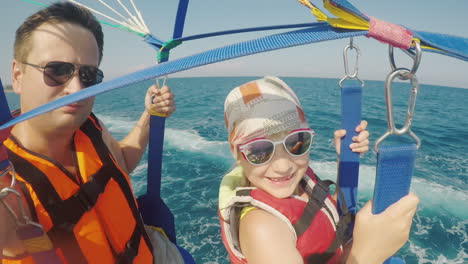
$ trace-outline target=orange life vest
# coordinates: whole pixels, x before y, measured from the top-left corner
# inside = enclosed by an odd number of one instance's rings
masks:
[[[73,177],[66,169],[55,161],[51,160],[46,157],[23,148],[13,137],[8,138],[4,143],[8,150],[8,156],[15,168],[16,174],[16,179],[24,183],[27,197],[33,208],[34,217],[43,227],[49,236],[57,253],[65,263],[153,263],[151,243],[147,235],[131,189],[128,175],[119,167],[102,139],[102,130],[96,117],[92,114],[74,135],[74,152],[77,171],[77,178]],[[18,261],[4,259],[2,263],[34,263],[30,256]]]

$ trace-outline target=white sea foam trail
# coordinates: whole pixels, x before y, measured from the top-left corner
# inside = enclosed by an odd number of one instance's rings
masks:
[[[182,130],[167,128],[165,134],[165,139],[171,148],[172,147],[177,148],[183,151],[198,153],[202,153],[220,158],[224,158],[227,159],[231,157],[229,150],[229,145],[227,141],[210,141],[200,136],[197,131],[193,130]]]
[[[468,210],[464,210],[464,209],[468,203],[468,193],[453,187],[443,185],[417,177],[412,177],[411,190],[420,198],[419,210],[428,209],[435,211],[448,212],[452,215],[462,219],[468,219]],[[360,165],[359,181],[358,188],[358,196],[361,201],[366,201],[372,198],[375,181],[375,166],[364,165]],[[336,162],[311,162],[310,164],[319,177],[326,179],[336,180],[336,173],[337,171]]]
[[[98,117],[105,125],[108,128],[110,133],[123,133],[127,133],[132,129],[136,122],[136,120],[129,118],[125,118],[118,116],[98,115]]]

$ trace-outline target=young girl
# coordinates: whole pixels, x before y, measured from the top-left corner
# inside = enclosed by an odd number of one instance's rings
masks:
[[[320,181],[309,166],[309,150],[312,144],[314,133],[308,124],[296,95],[283,81],[274,77],[266,77],[232,89],[225,102],[225,122],[229,137],[230,149],[236,161],[236,167],[224,177],[220,187],[219,206],[219,215],[223,242],[228,252],[231,263],[265,264],[328,263],[381,263],[393,254],[406,242],[418,200],[413,194],[406,196],[379,215],[372,215],[369,202],[357,213],[353,234],[353,242],[348,251],[343,249],[342,233],[346,225],[339,217],[336,207],[336,201],[328,192],[329,181]],[[365,152],[368,148],[368,134],[365,130],[367,124],[364,120],[355,130],[360,133],[349,147],[356,152]],[[347,133],[343,130],[338,130],[335,134],[336,149],[339,150],[339,139]]]

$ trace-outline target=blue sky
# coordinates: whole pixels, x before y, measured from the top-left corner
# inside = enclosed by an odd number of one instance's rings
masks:
[[[175,74],[174,76],[254,76],[269,75],[311,77],[341,78],[344,74],[342,50],[349,41],[343,39],[280,50],[241,58],[202,67]],[[294,0],[244,0],[230,1],[208,0],[190,0],[184,36],[202,33],[238,28],[284,24],[315,22],[314,18],[307,9]],[[407,26],[411,29],[455,35],[468,38],[468,1],[452,0],[428,0],[424,1],[390,0],[355,0],[351,2],[364,13],[382,20]],[[101,66],[108,80],[155,64],[156,51],[141,40],[138,36],[103,25],[105,37],[104,58]],[[0,76],[4,83],[10,83],[10,68],[15,30],[26,17],[36,11],[40,7],[18,0],[3,0],[0,12],[0,62]],[[417,76],[421,83],[468,88],[468,63],[453,58],[425,52]],[[134,0],[153,35],[165,40],[171,37],[178,0]],[[361,50],[359,77],[365,80],[384,80],[389,71],[388,46],[371,39],[360,37],[354,40]],[[250,33],[211,38],[187,42],[176,48],[171,54],[173,59],[244,40],[256,38],[267,33]],[[108,14],[112,14],[95,0],[81,0],[80,2],[94,7]],[[397,65],[410,67],[410,62],[403,53],[397,52]],[[116,0],[105,0],[113,6],[118,6]],[[53,2],[49,0],[37,0],[47,4]],[[129,6],[129,0],[121,0]],[[321,4],[321,0],[313,3]]]

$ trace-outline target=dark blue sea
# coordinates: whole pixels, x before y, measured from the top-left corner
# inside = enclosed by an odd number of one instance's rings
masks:
[[[178,242],[193,255],[197,263],[228,263],[226,252],[220,239],[217,215],[218,187],[223,175],[231,168],[234,162],[229,152],[223,117],[224,99],[230,89],[255,78],[251,77],[217,78],[175,78],[167,80],[175,96],[177,110],[166,122],[163,165],[162,192],[163,197],[175,216]],[[468,263],[468,115],[468,89],[426,85],[420,85],[412,129],[423,141],[418,153],[411,188],[421,199],[413,224],[409,242],[396,254],[408,263]],[[316,133],[313,148],[310,155],[312,167],[321,178],[336,179],[336,165],[331,133],[340,126],[340,92],[335,79],[302,78],[283,78],[297,94],[300,99],[308,121]],[[97,96],[94,111],[109,128],[112,134],[119,140],[128,133],[143,110],[143,96],[150,82],[146,82]],[[368,120],[371,144],[387,130],[383,82],[367,81],[363,91],[363,118]],[[359,190],[359,198],[361,205],[372,197],[375,175],[376,154],[370,151],[361,159]],[[404,120],[409,88],[409,83],[395,83],[392,88],[396,122],[401,125]],[[141,195],[146,189],[145,177],[147,168],[146,157],[131,175],[134,191]],[[18,105],[18,98],[9,92],[8,97],[12,109]]]

